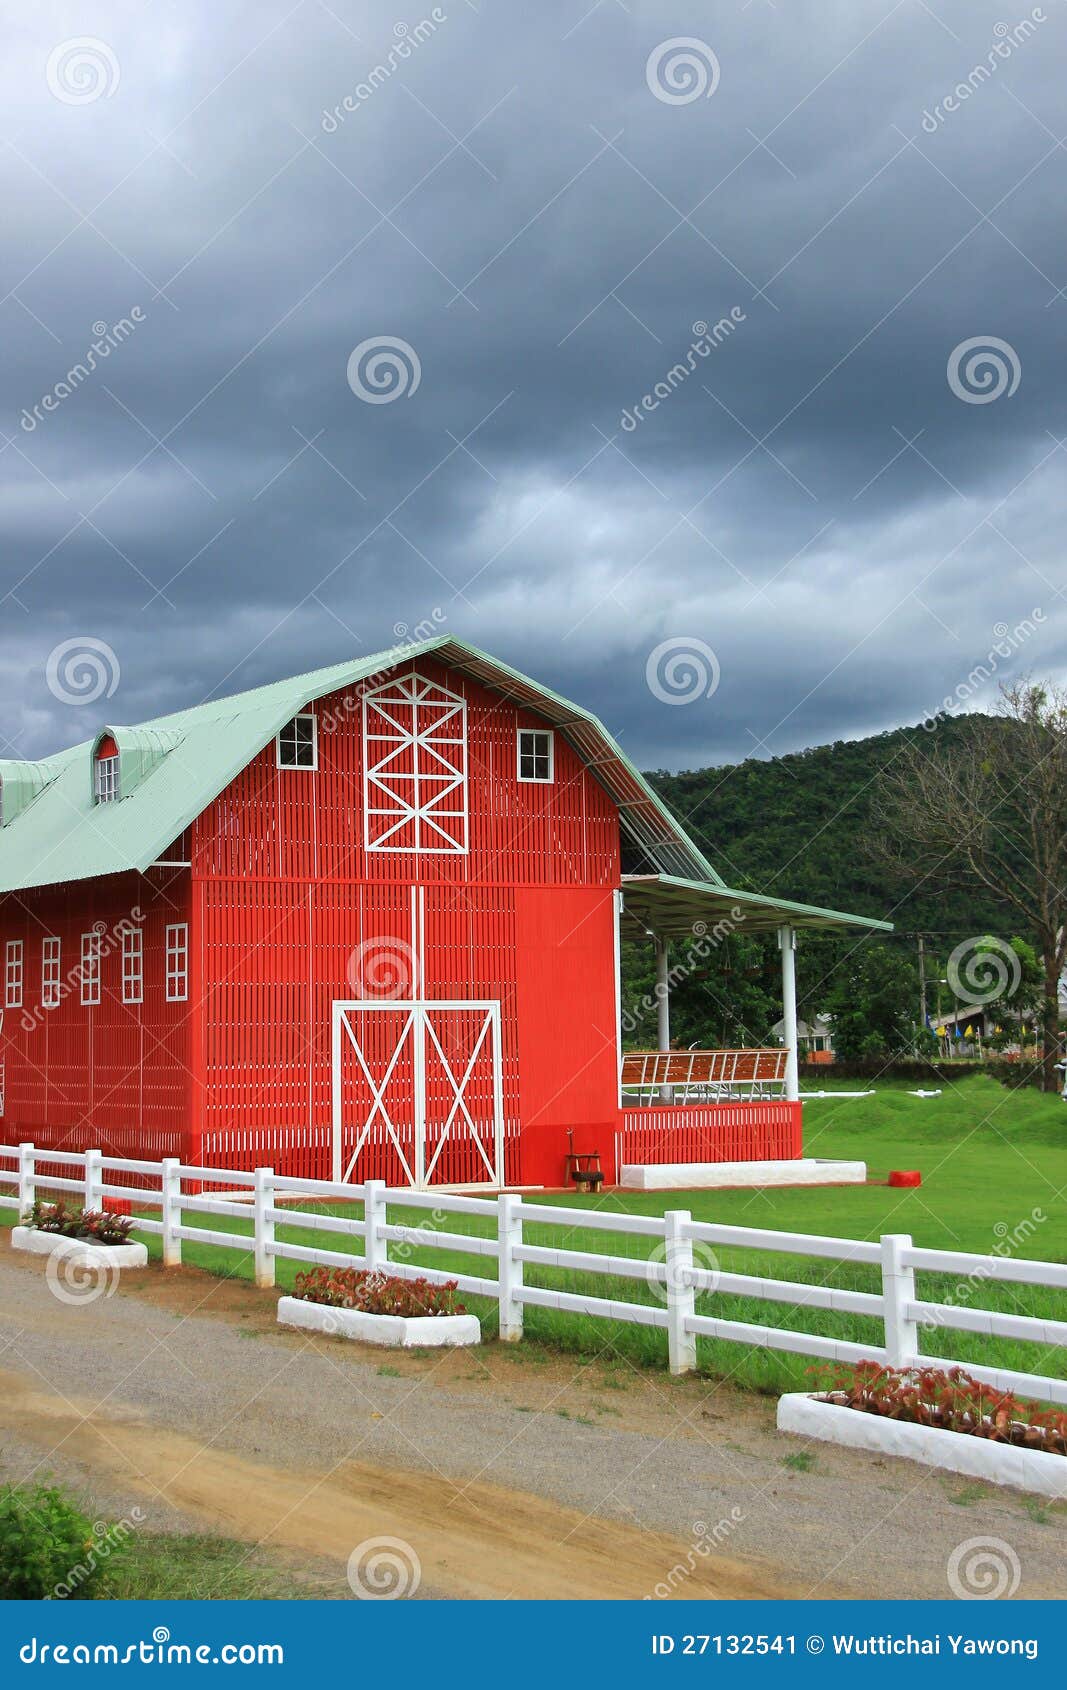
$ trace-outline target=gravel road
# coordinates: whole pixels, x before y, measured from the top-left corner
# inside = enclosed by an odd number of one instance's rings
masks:
[[[74,1306],[56,1299],[40,1263],[11,1253],[6,1233],[0,1249],[0,1451],[5,1480],[49,1472],[88,1493],[95,1514],[118,1516],[139,1505],[151,1530],[202,1528],[343,1565],[357,1543],[385,1534],[410,1544],[422,1567],[422,1595],[487,1597],[782,1596],[927,1598],[948,1596],[947,1560],[961,1542],[995,1537],[1019,1559],[1019,1598],[1055,1597],[1067,1590],[1067,1509],[1038,1506],[1017,1493],[776,1434],[773,1403],[721,1385],[633,1370],[609,1349],[592,1362],[552,1356],[527,1345],[404,1355],[277,1330],[272,1295],[186,1269],[126,1274],[114,1295]],[[784,1463],[797,1456],[814,1458],[806,1471]]]

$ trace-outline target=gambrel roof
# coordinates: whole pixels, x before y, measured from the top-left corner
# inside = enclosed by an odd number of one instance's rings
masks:
[[[0,836],[0,893],[149,868],[297,713],[313,701],[428,655],[504,697],[537,712],[569,741],[619,808],[623,832],[654,872],[722,887],[722,880],[597,718],[496,659],[450,636],[440,636],[205,703],[134,727],[105,725],[94,739],[34,763],[0,760],[5,804]],[[106,735],[115,741],[120,759],[120,800],[109,803],[93,803],[92,753]]]

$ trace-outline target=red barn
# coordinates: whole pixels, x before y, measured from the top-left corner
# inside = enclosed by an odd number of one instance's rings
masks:
[[[798,1159],[801,1152],[794,1040],[770,1051],[669,1053],[670,940],[685,937],[710,946],[729,930],[782,932],[786,1027],[794,1024],[792,948],[796,929],[858,919],[729,889],[594,717],[454,638],[442,637],[196,707],[134,728],[103,724],[93,740],[35,763],[0,760],[0,1137],[136,1157],[178,1156],[191,1165],[268,1163],[288,1173],[417,1185],[563,1185],[572,1171],[568,1154],[598,1152],[609,1182],[623,1165]],[[623,1057],[618,942],[627,929],[657,942],[660,1051]]]

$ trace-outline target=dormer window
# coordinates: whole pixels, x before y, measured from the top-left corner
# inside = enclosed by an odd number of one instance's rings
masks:
[[[517,737],[517,778],[522,783],[551,784],[554,778],[554,735],[551,731],[519,729]]]
[[[317,717],[311,713],[301,713],[296,716],[282,729],[277,738],[277,768],[317,770]]]
[[[116,801],[120,797],[119,781],[119,755],[115,753],[97,758],[94,774],[94,790],[96,803],[104,803]]]

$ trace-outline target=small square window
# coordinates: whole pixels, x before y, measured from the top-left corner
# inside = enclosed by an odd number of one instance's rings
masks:
[[[527,783],[550,784],[554,778],[554,735],[551,731],[519,729],[517,741],[518,761],[517,773],[519,782]]]
[[[95,766],[95,794],[97,803],[104,803],[119,800],[119,757],[115,755],[97,758]]]
[[[302,713],[293,718],[281,731],[277,738],[277,768],[317,770],[317,717],[310,713]]]

